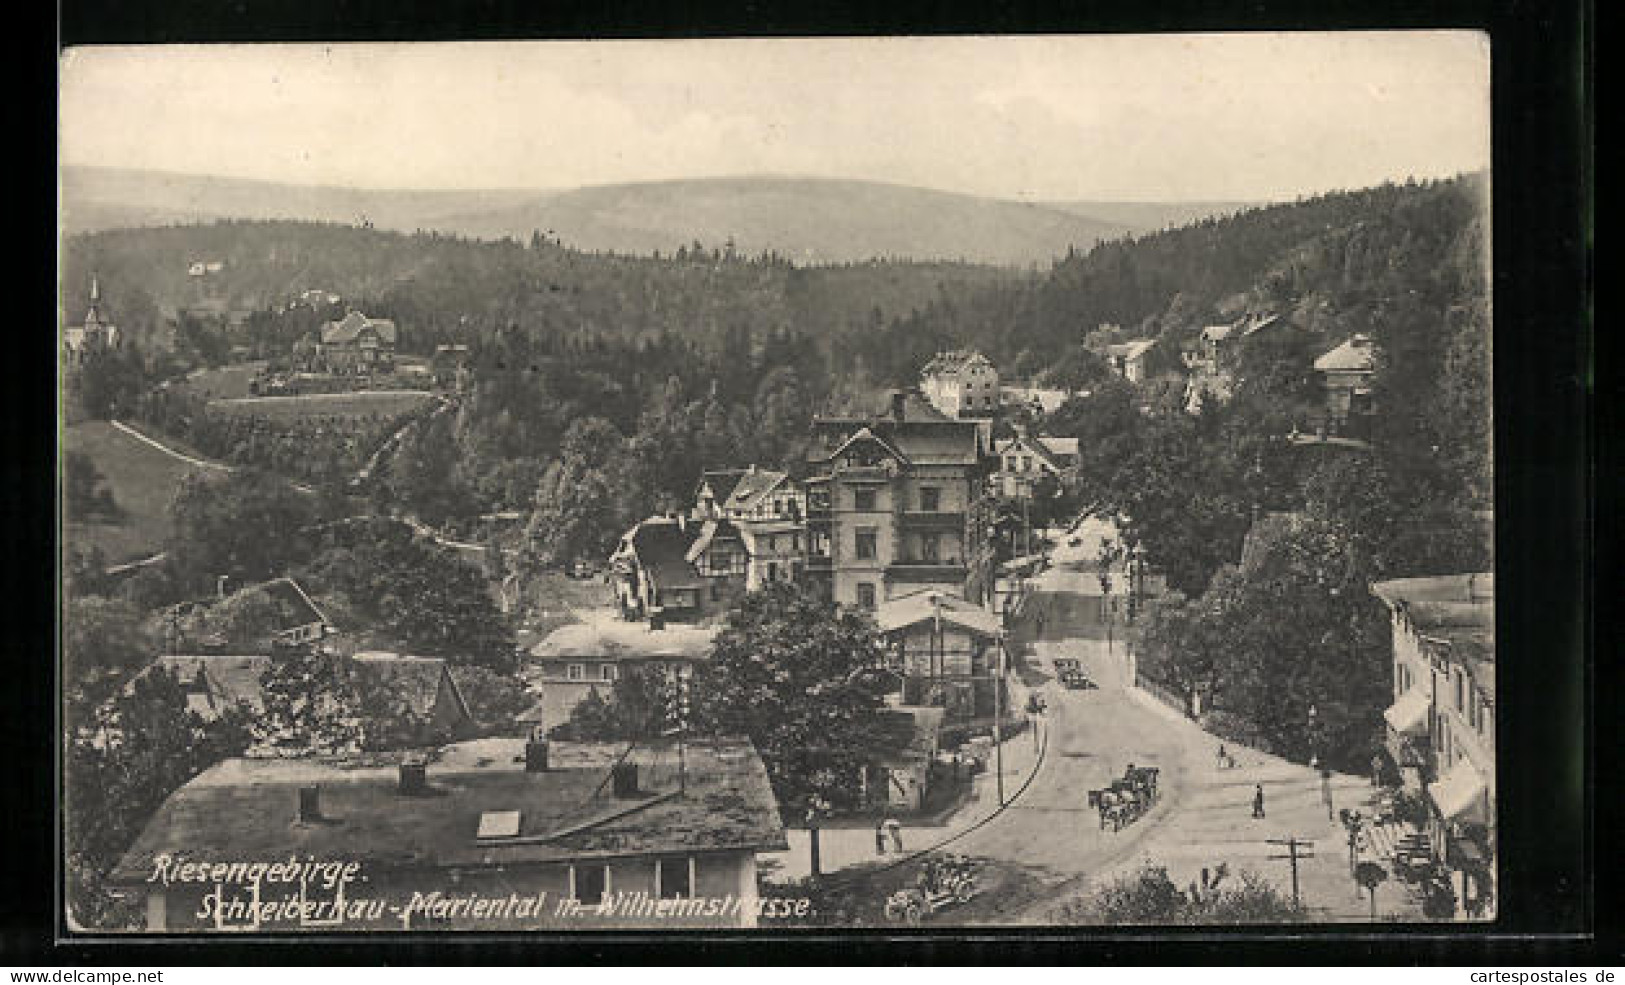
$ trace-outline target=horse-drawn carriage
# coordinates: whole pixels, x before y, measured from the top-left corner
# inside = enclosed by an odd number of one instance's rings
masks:
[[[1137,820],[1153,807],[1158,797],[1158,767],[1137,767],[1130,765],[1121,779],[1115,780],[1106,788],[1088,791],[1088,805],[1099,812],[1101,829],[1110,824],[1114,832]]]
[[[942,858],[927,858],[922,863],[915,887],[894,892],[887,900],[884,910],[886,918],[891,921],[919,924],[924,916],[946,907],[967,902],[976,895],[977,889],[974,862],[961,856],[950,855]]]

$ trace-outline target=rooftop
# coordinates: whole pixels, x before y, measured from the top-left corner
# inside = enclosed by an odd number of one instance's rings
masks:
[[[168,854],[178,861],[273,861],[290,857],[339,858],[382,869],[495,866],[617,856],[721,850],[782,850],[787,848],[777,806],[760,758],[747,740],[694,741],[686,745],[686,792],[677,793],[675,751],[638,748],[625,760],[638,766],[640,796],[615,799],[606,780],[611,766],[626,750],[623,744],[550,743],[548,771],[524,772],[524,739],[486,739],[462,749],[449,746],[427,771],[429,792],[416,795],[400,793],[397,766],[365,766],[338,760],[227,760],[207,770],[169,797],[119,864],[113,876],[122,882],[145,880],[156,856]],[[483,815],[518,811],[512,836],[477,839]],[[298,820],[299,788],[319,787],[320,820]]]
[[[393,321],[386,319],[371,319],[357,311],[351,311],[341,320],[327,323],[322,329],[321,340],[324,344],[346,343],[354,341],[364,329],[371,328],[386,342],[392,344],[397,341],[397,328]]]
[[[686,557],[689,548],[700,533],[703,524],[674,518],[652,517],[639,523],[630,535],[633,550],[638,561],[660,589],[687,589],[703,587],[704,581]]]
[[[709,486],[717,504],[726,504],[740,480],[748,471],[744,469],[715,469],[702,472],[701,486]]]
[[[908,392],[902,396],[900,417],[884,412],[865,417],[827,417],[814,419],[815,433],[823,439],[822,447],[815,446],[808,454],[809,462],[825,462],[864,428],[877,440],[915,465],[969,465],[978,462],[981,443],[977,421],[951,418],[941,413],[916,393]]]
[[[287,577],[281,577],[254,587],[270,597],[280,616],[278,630],[286,630],[317,623],[327,623],[326,615],[319,609],[296,581]]]
[[[1003,624],[999,617],[960,597],[937,590],[927,589],[884,602],[878,608],[874,617],[882,632],[891,632],[914,625],[937,620],[955,625],[983,636],[998,636],[1003,634]]]
[[[604,660],[675,659],[708,660],[717,628],[673,624],[661,630],[649,629],[645,624],[621,621],[592,623],[577,623],[558,628],[531,649],[531,655],[543,659],[569,659],[588,658]]]
[[[960,349],[941,352],[928,362],[922,370],[921,376],[945,375],[959,372],[973,365],[980,365],[992,369],[992,364],[988,359],[977,351]]]
[[[1056,437],[1048,436],[1039,436],[1038,442],[1053,455],[1076,457],[1079,453],[1079,442],[1077,438]]]
[[[155,659],[144,674],[160,668],[174,673],[189,691],[188,708],[209,719],[240,703],[256,714],[265,710],[261,680],[276,658],[265,655],[164,655]],[[364,685],[390,688],[414,714],[427,717],[432,713],[443,678],[450,681],[442,658],[409,656],[373,651],[349,657],[348,667]],[[453,680],[450,684],[454,698],[467,714],[467,707]]]
[[[1130,360],[1140,357],[1155,345],[1155,340],[1141,338],[1107,346],[1106,351],[1111,355]]]
[[[1375,353],[1369,338],[1363,335],[1355,335],[1345,342],[1316,359],[1312,367],[1318,372],[1371,372],[1375,370]]]
[[[1397,602],[1491,602],[1494,597],[1494,572],[1479,572],[1396,579],[1375,583],[1371,590],[1390,605]]]
[[[740,476],[732,491],[726,498],[727,509],[746,510],[753,508],[758,500],[769,493],[787,478],[787,473],[780,471],[757,469],[753,467]]]

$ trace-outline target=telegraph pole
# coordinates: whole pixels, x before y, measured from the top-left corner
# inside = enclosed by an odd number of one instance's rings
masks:
[[[1005,679],[1005,646],[1002,639],[998,646],[998,672],[994,679],[995,693],[995,715],[993,729],[996,777],[996,787],[999,806],[1005,805],[1002,757],[1002,727],[1003,691]]]
[[[1283,846],[1287,848],[1287,854],[1268,856],[1273,860],[1289,860],[1290,866],[1293,904],[1295,908],[1300,906],[1298,863],[1300,859],[1314,858],[1314,842],[1310,840],[1302,840],[1290,837],[1284,840],[1276,839],[1266,839],[1267,844]]]

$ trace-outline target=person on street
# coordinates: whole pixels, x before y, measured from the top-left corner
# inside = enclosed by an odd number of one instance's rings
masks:
[[[1382,767],[1382,761],[1380,755],[1373,755],[1371,762],[1371,780],[1373,788],[1381,785]]]
[[[1328,820],[1335,819],[1333,795],[1331,782],[1332,774],[1330,768],[1323,765],[1320,771],[1322,796],[1328,812]]]
[[[883,822],[879,822],[875,829],[875,845],[877,854],[882,856],[886,854],[886,840]]]
[[[901,837],[901,823],[894,818],[890,818],[885,821],[885,826],[890,833],[892,841],[893,849],[898,853],[902,853],[904,849]]]
[[[1216,769],[1224,769],[1228,758],[1228,754],[1225,746],[1221,743],[1218,747],[1216,758]]]
[[[1253,800],[1253,811],[1252,816],[1256,819],[1265,817],[1265,799],[1261,783],[1255,786],[1255,792]]]

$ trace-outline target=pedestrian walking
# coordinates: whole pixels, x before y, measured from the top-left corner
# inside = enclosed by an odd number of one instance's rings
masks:
[[[875,845],[877,855],[882,856],[886,854],[886,839],[883,822],[878,822],[875,831]]]
[[[1265,811],[1265,798],[1261,783],[1255,786],[1255,792],[1253,800],[1253,818],[1263,818],[1266,816]]]
[[[1216,757],[1216,769],[1224,769],[1228,758],[1228,754],[1225,746],[1221,743],[1218,747]]]
[[[1377,787],[1381,785],[1382,768],[1382,761],[1380,755],[1373,755],[1371,762],[1371,782],[1373,787]]]

